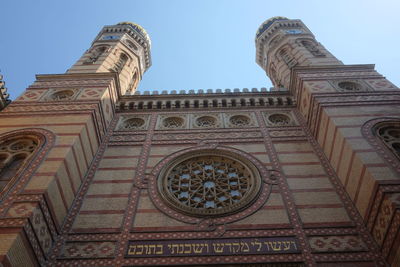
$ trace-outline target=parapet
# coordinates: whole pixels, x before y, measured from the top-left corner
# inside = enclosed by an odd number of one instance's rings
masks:
[[[176,90],[166,91],[168,90],[163,90],[160,92],[156,90],[152,91],[147,90],[142,92],[137,90],[133,95],[142,95],[149,96],[154,95],[152,96],[161,95],[209,95],[207,94],[213,95],[222,94],[220,95],[229,94],[237,94],[260,93],[272,92],[283,91],[289,91],[285,88],[277,88],[273,87],[268,90],[265,86],[260,88],[244,88],[240,89],[238,88],[228,89],[230,88],[224,89],[201,89],[193,90],[195,89],[185,90],[179,90],[179,92]]]

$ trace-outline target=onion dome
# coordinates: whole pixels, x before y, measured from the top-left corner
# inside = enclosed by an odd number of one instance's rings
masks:
[[[151,46],[151,41],[149,36],[145,29],[141,26],[135,23],[131,22],[121,22],[116,25],[128,25],[136,32],[144,38],[147,42],[149,46],[150,48]]]

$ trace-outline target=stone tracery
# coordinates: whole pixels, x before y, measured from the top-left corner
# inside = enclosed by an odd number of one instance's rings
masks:
[[[268,119],[270,122],[277,126],[282,126],[289,125],[290,123],[290,119],[287,115],[283,114],[273,114],[269,116]]]
[[[173,129],[175,128],[179,128],[183,126],[184,120],[182,118],[178,117],[169,117],[163,120],[163,125],[164,127]]]
[[[248,116],[240,115],[234,115],[236,116],[232,116],[229,120],[231,124],[238,127],[242,127],[246,126],[250,124],[250,118],[246,117]]]
[[[194,156],[180,162],[171,167],[159,181],[159,190],[172,207],[177,208],[181,211],[199,216],[208,215],[220,215],[236,211],[248,204],[253,200],[260,188],[260,179],[254,175],[250,168],[240,161],[226,156],[208,155],[203,155],[199,156]]]
[[[26,160],[34,152],[38,145],[37,141],[31,138],[22,137],[15,138],[3,141],[0,145],[0,193],[18,172]]]
[[[133,118],[126,120],[123,124],[123,128],[126,129],[138,129],[142,127],[145,123],[145,121],[143,119],[139,118]]]
[[[395,122],[391,123],[385,123],[380,126],[376,131],[377,135],[383,142],[393,153],[395,155],[400,158],[400,122]]]
[[[57,101],[72,100],[73,96],[74,98],[75,92],[72,90],[63,90],[61,91],[57,91],[55,92],[50,96],[51,100]]]
[[[215,127],[217,124],[217,122],[215,118],[210,116],[203,116],[196,119],[196,126],[204,128],[208,128]]]

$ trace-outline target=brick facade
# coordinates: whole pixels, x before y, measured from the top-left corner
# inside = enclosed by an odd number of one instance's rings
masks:
[[[150,46],[142,29],[128,23],[105,27],[93,43],[92,48],[64,75],[37,75],[37,81],[0,114],[0,134],[3,140],[15,136],[36,135],[41,148],[22,166],[9,186],[1,193],[0,218],[0,262],[2,266],[127,266],[158,265],[295,266],[400,266],[399,160],[393,153],[383,146],[374,133],[375,124],[399,119],[400,91],[369,65],[344,65],[322,47],[299,46],[302,40],[316,40],[301,21],[275,17],[262,25],[257,35],[258,64],[268,72],[275,86],[284,86],[290,89],[199,92],[160,94],[128,94],[137,87],[135,68],[142,75],[151,63],[148,53]],[[227,155],[255,168],[261,187],[248,206],[219,216],[198,216],[180,211],[169,204],[158,188],[165,171],[177,158],[204,153],[211,155]],[[119,72],[109,70],[119,60],[121,51],[130,58]],[[350,82],[362,86],[355,91],[344,91],[340,82]],[[93,48],[107,44],[107,50],[93,61]],[[286,46],[294,53],[294,58],[277,53]],[[120,34],[117,40],[103,40],[111,32]],[[126,46],[128,39],[139,47]],[[286,29],[299,29],[304,32],[291,32]]]

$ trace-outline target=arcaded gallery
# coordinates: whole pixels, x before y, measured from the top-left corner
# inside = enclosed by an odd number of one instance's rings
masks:
[[[0,266],[105,266],[225,266],[246,267],[348,266],[400,266],[400,90],[375,70],[373,65],[345,65],[323,46],[301,20],[276,17],[267,20],[255,31],[256,61],[273,83],[274,88],[219,89],[176,91],[137,91],[138,85],[151,65],[151,39],[144,29],[136,23],[124,22],[104,27],[81,58],[64,74],[39,74],[34,82],[12,103],[2,96],[0,121]]]

